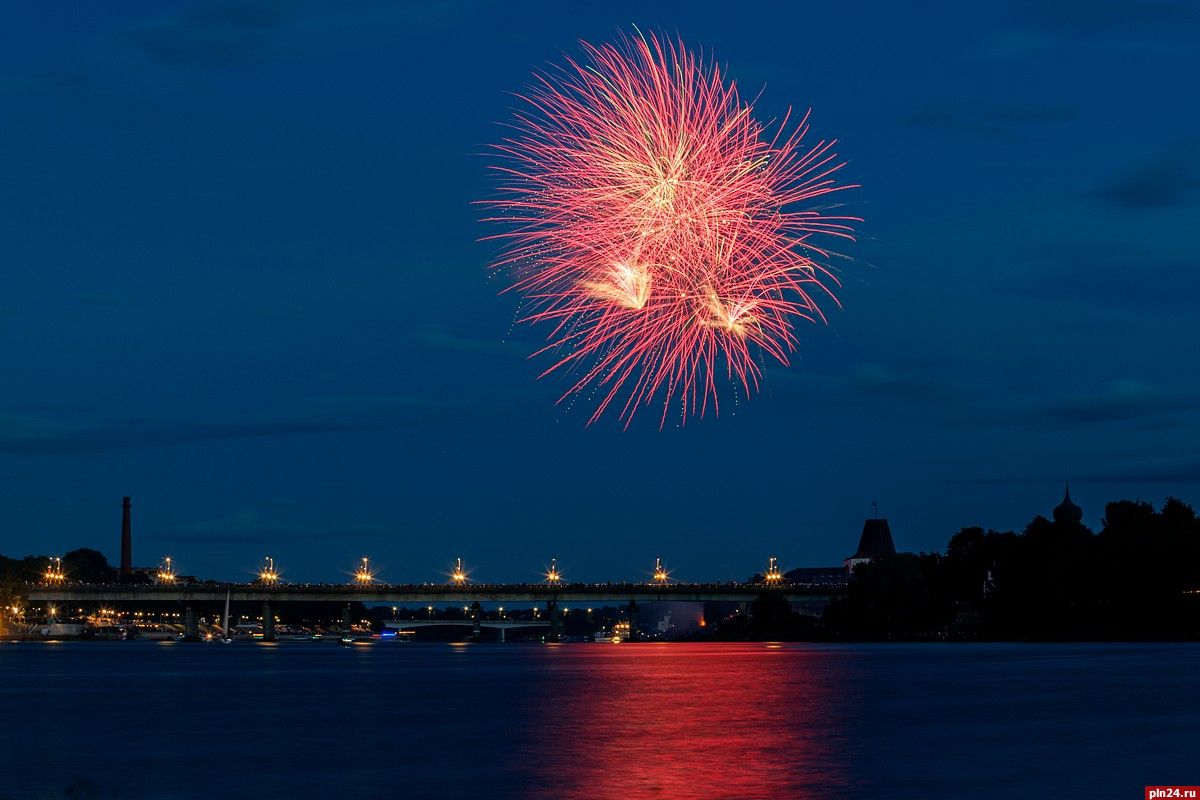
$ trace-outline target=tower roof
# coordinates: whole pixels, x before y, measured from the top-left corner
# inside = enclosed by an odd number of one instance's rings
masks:
[[[896,552],[887,519],[871,518],[865,521],[857,550],[851,558],[869,558],[881,555],[895,554]]]
[[[1053,517],[1055,522],[1072,522],[1077,523],[1081,522],[1083,512],[1081,508],[1072,502],[1069,495],[1069,484],[1068,484],[1063,502],[1053,510]]]

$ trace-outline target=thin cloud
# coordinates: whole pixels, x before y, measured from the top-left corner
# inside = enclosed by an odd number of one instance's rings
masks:
[[[943,387],[935,381],[919,378],[911,374],[902,374],[885,365],[874,363],[862,363],[853,368],[850,377],[850,385],[861,394],[877,397],[918,401],[934,400],[943,395]]]
[[[840,404],[848,398],[887,398],[925,403],[947,399],[953,392],[952,387],[937,375],[950,367],[942,362],[930,361],[918,364],[890,365],[874,362],[863,362],[853,365],[843,375],[825,375],[807,372],[800,368],[773,368],[766,371],[768,391],[777,398],[803,397],[805,406],[810,405],[812,398],[819,397]]]
[[[227,65],[248,63],[257,60],[270,32],[285,25],[291,17],[296,4],[285,0],[210,0],[195,5],[187,12],[178,17],[128,31],[126,35],[130,44],[160,63],[169,64]]]
[[[1088,472],[1083,475],[1089,482],[1126,484],[1131,483],[1163,485],[1172,484],[1200,484],[1200,459],[1194,458],[1183,459],[1150,459],[1137,463],[1121,463]]]
[[[59,417],[10,415],[0,416],[0,453],[23,455],[60,455],[184,444],[191,442],[321,434],[348,431],[388,430],[421,427],[466,417],[491,416],[510,412],[514,403],[502,397],[481,398],[476,402],[414,397],[354,397],[350,398],[327,398],[274,412],[243,416],[191,420],[63,418]]]
[[[1144,247],[1117,242],[1080,242],[1045,245],[1025,252],[1017,260],[1030,268],[1019,273],[1005,272],[1001,287],[1017,296],[1055,301],[1067,299],[1073,304],[1089,303],[1110,308],[1139,311],[1151,310],[1158,314],[1169,311],[1194,314],[1195,299],[1200,293],[1200,264],[1183,261],[1166,261],[1147,254]]]
[[[904,124],[935,129],[951,133],[976,135],[1012,141],[1020,140],[1031,128],[1066,123],[1078,119],[1081,115],[1077,108],[1059,105],[1029,105],[987,106],[962,102],[951,102],[924,107],[900,119]]]
[[[1195,149],[1200,140],[1193,141],[1171,146],[1139,165],[1115,178],[1106,186],[1096,191],[1096,195],[1120,209],[1157,210],[1177,207],[1192,202],[1200,186],[1200,160]]]
[[[171,527],[172,531],[186,536],[189,541],[198,542],[225,543],[252,540],[256,542],[277,541],[285,541],[312,534],[309,530],[301,526],[263,517],[254,509],[240,509],[220,518],[177,524]]]
[[[78,300],[82,303],[89,305],[113,307],[123,307],[133,305],[139,302],[130,296],[96,292],[88,292],[78,295]]]
[[[1019,0],[1013,4],[1008,26],[998,28],[974,50],[975,55],[985,58],[1019,59],[1061,52],[1064,47],[1075,46],[1122,53],[1145,53],[1150,54],[1195,52],[1200,19],[1195,2],[1169,0]]]
[[[1062,480],[1062,475],[1051,475],[1042,474],[972,475],[964,474],[950,479],[954,483],[973,486],[1043,485]]]
[[[515,342],[500,340],[483,340],[460,336],[453,333],[443,325],[432,324],[416,328],[410,335],[414,341],[429,348],[438,350],[465,353],[502,356],[517,359],[524,359],[532,352],[529,347]]]
[[[1065,36],[1112,36],[1131,37],[1155,34],[1193,24],[1198,20],[1194,3],[1169,0],[1023,0],[1016,5],[1018,18],[1021,22]]]
[[[1195,423],[1200,404],[1200,398],[1193,393],[1173,391],[1145,382],[1133,380],[1118,380],[1112,382],[1097,394],[1030,408],[1013,419],[1043,429],[1067,429],[1094,426],[1098,424],[1132,422],[1148,425],[1160,430],[1184,428]]]

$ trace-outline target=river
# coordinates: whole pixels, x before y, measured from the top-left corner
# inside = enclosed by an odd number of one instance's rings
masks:
[[[559,800],[741,800],[807,798],[1137,798],[1147,784],[1200,784],[1200,644],[919,644],[875,645],[591,643],[554,645],[374,643],[342,648],[330,643],[0,642],[0,800],[267,798],[555,798]]]

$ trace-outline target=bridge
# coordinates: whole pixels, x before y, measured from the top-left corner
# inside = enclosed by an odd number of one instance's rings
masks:
[[[177,602],[185,607],[185,639],[199,639],[194,603],[208,602],[262,602],[265,640],[274,639],[274,617],[271,605],[293,602],[336,602],[344,604],[342,630],[350,630],[349,604],[353,602],[391,604],[468,603],[472,608],[473,632],[477,638],[482,624],[481,603],[545,603],[551,641],[559,638],[559,603],[612,603],[628,605],[631,630],[636,630],[638,602],[751,602],[764,593],[772,593],[791,602],[823,602],[846,595],[846,586],[802,585],[777,582],[757,583],[622,583],[466,584],[458,582],[450,584],[267,584],[263,585],[220,583],[183,584],[176,581],[153,584],[72,584],[61,582],[29,588],[28,600],[72,605],[153,602]]]

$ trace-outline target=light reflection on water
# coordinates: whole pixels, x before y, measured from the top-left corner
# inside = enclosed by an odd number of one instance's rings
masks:
[[[809,645],[717,644],[424,645],[399,642],[342,649],[328,643],[189,644],[152,642],[0,643],[0,800],[267,798],[507,798],[729,800],[827,798],[992,798],[1070,796],[1135,797],[1148,784],[1195,785],[1194,754],[1200,746],[1200,683],[1192,677],[1200,646],[1192,644],[1102,645]]]
[[[728,798],[735,799],[801,797],[849,781],[849,766],[836,744],[846,690],[840,673],[816,662],[829,659],[822,651],[783,650],[761,645],[709,645],[644,644],[591,651],[568,649],[554,666],[555,698],[548,697],[529,729],[525,756],[531,764],[555,764],[559,769],[532,769],[529,798]]]

